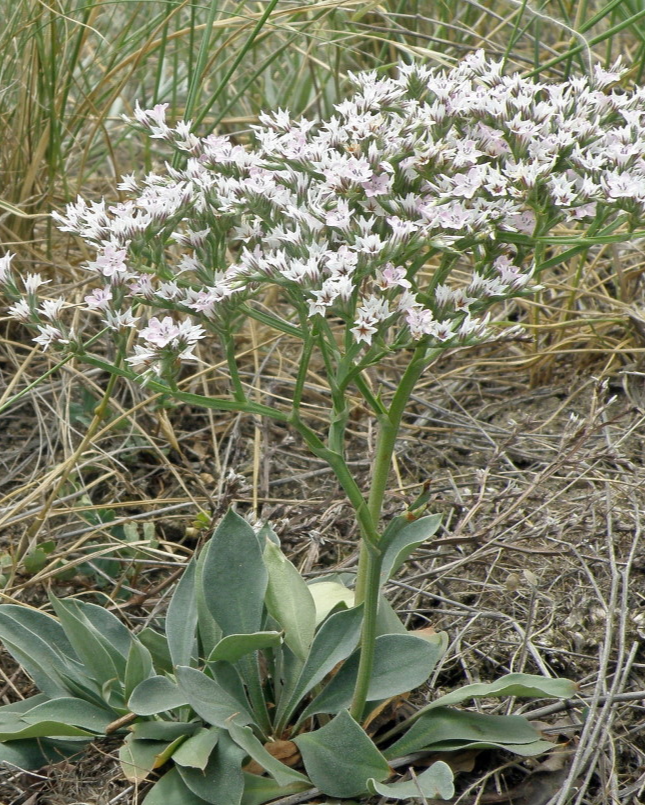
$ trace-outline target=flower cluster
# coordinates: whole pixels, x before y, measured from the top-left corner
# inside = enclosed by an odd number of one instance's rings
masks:
[[[49,282],[36,273],[28,273],[17,282],[11,267],[11,263],[15,255],[7,253],[0,259],[0,297],[4,297],[9,303],[8,312],[11,317],[30,325],[38,334],[33,340],[45,349],[53,343],[68,347],[74,340],[74,331],[64,323],[61,313],[66,305],[65,299],[61,297],[54,299],[40,299],[39,290]]]
[[[621,216],[632,228],[645,212],[645,89],[628,92],[607,89],[621,77],[618,68],[556,85],[503,74],[502,65],[477,52],[448,72],[419,65],[400,65],[397,78],[354,75],[355,95],[336,106],[336,114],[326,121],[293,120],[286,110],[261,115],[250,145],[219,135],[196,137],[189,122],[167,123],[165,105],[135,112],[135,125],[183,153],[185,166],[147,175],[141,180],[126,175],[118,187],[130,197],[121,203],[87,202],[81,198],[55,217],[61,229],[79,236],[97,251],[86,267],[101,283],[85,300],[88,309],[101,313],[104,324],[116,331],[149,319],[130,363],[161,372],[170,359],[191,359],[193,346],[207,331],[220,332],[229,326],[233,313],[267,285],[279,286],[285,315],[302,327],[344,322],[355,348],[399,349],[421,342],[445,347],[480,342],[493,334],[487,311],[493,303],[535,290],[536,244],[557,225],[586,232]],[[26,320],[35,313],[19,302],[12,312]]]
[[[193,347],[204,334],[203,328],[198,325],[193,325],[188,321],[184,320],[177,325],[169,315],[160,320],[155,317],[151,318],[147,326],[139,332],[139,337],[144,340],[144,345],[135,345],[134,354],[127,359],[129,363],[137,367],[163,367],[166,362],[172,363],[178,360],[190,360],[194,359]]]

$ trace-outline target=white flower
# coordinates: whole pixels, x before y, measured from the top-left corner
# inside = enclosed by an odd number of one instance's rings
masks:
[[[139,316],[136,316],[130,308],[123,311],[105,310],[106,317],[103,321],[111,330],[118,331],[124,328],[136,328],[138,325]]]
[[[8,308],[9,315],[21,321],[26,322],[30,320],[32,314],[31,309],[28,303],[25,299],[20,299]]]
[[[612,67],[608,70],[603,69],[599,64],[594,65],[593,74],[593,84],[596,89],[601,89],[610,84],[619,81],[622,76],[628,69],[621,67],[622,56],[619,56],[617,60]]]
[[[39,312],[51,321],[56,321],[66,301],[61,297],[54,300],[43,300],[41,307],[39,308]]]
[[[160,368],[157,363],[159,357],[156,351],[140,345],[134,345],[134,354],[126,358],[126,361],[136,368],[141,368],[148,369],[156,367],[158,369]]]
[[[356,238],[354,244],[356,251],[371,255],[377,255],[385,248],[386,244],[378,234],[369,234],[371,235],[361,236]]]
[[[336,202],[336,207],[327,212],[325,216],[325,221],[328,226],[337,227],[341,229],[345,229],[351,224],[352,214],[347,200],[341,198]]]
[[[157,291],[157,296],[165,300],[172,300],[177,299],[183,296],[183,292],[176,282],[172,281],[161,283],[160,284]],[[181,268],[182,271],[187,269]]]
[[[25,291],[29,294],[36,294],[37,291],[41,286],[50,282],[50,280],[44,280],[41,275],[34,273],[29,273],[23,280]]]
[[[130,174],[121,176],[121,181],[117,185],[117,189],[123,191],[131,192],[132,193],[138,191],[138,184],[135,177],[134,173]]]
[[[204,337],[205,331],[201,325],[193,325],[189,320],[182,320],[178,326],[178,341],[188,345],[194,345],[196,342]]]
[[[0,258],[0,286],[6,283],[10,280],[11,276],[11,271],[10,264],[15,255],[7,252]]]
[[[398,297],[397,304],[397,308],[400,312],[405,314],[411,310],[423,307],[422,303],[418,301],[415,294],[405,289],[402,294]]]
[[[378,322],[384,322],[390,315],[390,310],[388,301],[381,297],[372,295],[363,299],[362,304],[358,311],[359,316],[365,319],[370,318]]]
[[[48,324],[44,325],[36,325],[40,335],[32,339],[44,349],[46,349],[53,343],[57,343],[68,344],[70,340],[65,338],[61,330],[53,325]]]
[[[160,320],[154,317],[150,320],[147,327],[140,331],[139,337],[145,340],[147,344],[159,348],[170,346],[177,348],[192,345],[204,335],[205,331],[200,325],[192,325],[189,321],[185,320],[177,324],[169,315]]]
[[[336,252],[326,252],[326,264],[328,269],[332,274],[337,276],[344,275],[351,275],[355,271],[358,260],[358,255],[349,249],[347,245],[341,245]]]
[[[426,309],[412,308],[407,311],[405,318],[410,331],[411,337],[415,340],[420,340],[423,336],[432,332],[432,328],[435,322],[432,312]]]
[[[551,176],[548,181],[548,186],[554,203],[559,206],[568,206],[574,203],[578,195],[573,182],[569,181],[564,176]]]
[[[378,329],[378,320],[370,314],[360,309],[354,325],[350,330],[353,335],[356,342],[371,345],[373,335],[377,333]]]

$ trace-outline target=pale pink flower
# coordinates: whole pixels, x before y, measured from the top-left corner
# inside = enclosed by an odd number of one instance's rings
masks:
[[[392,178],[389,174],[374,175],[368,182],[362,182],[362,186],[365,192],[365,195],[369,198],[377,196],[389,194],[392,186]]]
[[[92,293],[84,297],[84,300],[88,307],[93,310],[105,310],[108,306],[113,297],[110,288],[97,288],[92,291]]]
[[[111,278],[116,274],[124,274],[127,270],[127,266],[125,262],[127,251],[125,248],[120,248],[109,242],[98,255],[95,261],[90,261],[86,266],[91,270],[96,271],[107,278]]]
[[[533,235],[548,236],[544,223],[582,233],[591,216],[602,229],[623,216],[630,222],[645,211],[644,91],[600,91],[620,78],[620,66],[554,85],[502,73],[503,65],[478,52],[462,59],[450,70],[421,65],[402,65],[395,79],[372,73],[352,77],[356,91],[323,123],[293,119],[288,109],[260,115],[253,142],[241,144],[219,134],[198,138],[188,120],[169,125],[165,103],[146,111],[135,105],[135,118],[153,138],[165,140],[183,158],[141,178],[123,176],[118,186],[129,198],[110,204],[77,200],[55,217],[62,229],[81,237],[97,254],[85,268],[105,278],[107,287],[86,296],[87,308],[100,311],[111,328],[136,327],[136,316],[126,308],[135,299],[151,309],[132,363],[160,373],[174,370],[176,360],[194,359],[192,348],[204,334],[193,320],[213,329],[229,326],[237,304],[250,301],[273,283],[280,291],[277,314],[296,322],[301,315],[327,316],[333,329],[345,321],[356,343],[371,345],[376,334],[397,349],[411,337],[469,345],[490,336],[484,313],[494,302],[533,291]],[[15,314],[34,322],[42,315],[53,322],[60,311],[57,302],[41,303],[35,297],[41,280],[26,278],[27,304],[16,303],[17,291],[9,284],[11,256],[0,257],[0,282]],[[40,333],[43,343],[57,339],[52,331]],[[515,255],[506,242],[522,242]],[[179,319],[189,309],[193,319]]]
[[[386,290],[397,287],[405,289],[410,289],[413,285],[406,277],[406,272],[404,268],[400,267],[396,267],[389,262],[386,267],[381,271],[377,272],[376,277],[376,283],[382,290]]]
[[[165,316],[162,321],[155,317],[150,320],[147,327],[140,331],[139,337],[143,339],[149,343],[161,348],[165,347],[179,335],[179,328],[170,316]]]

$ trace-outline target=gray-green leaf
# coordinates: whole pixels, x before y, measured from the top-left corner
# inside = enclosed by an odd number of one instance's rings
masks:
[[[128,648],[125,655],[110,641],[109,637],[101,632],[87,617],[79,602],[72,599],[58,599],[51,594],[52,604],[69,640],[77,654],[94,680],[102,685],[114,679],[123,680],[125,674],[126,660]]]
[[[278,707],[277,721],[281,724],[288,721],[304,695],[323,679],[338,663],[346,659],[357,645],[361,631],[363,609],[362,605],[351,609],[341,611],[331,616],[322,624],[315,637],[309,654],[292,691],[284,698],[286,704]]]
[[[185,784],[176,768],[172,768],[154,785],[145,798],[142,805],[204,805],[205,800],[195,795]]]
[[[156,672],[159,673],[163,672],[172,673],[173,669],[173,663],[169,652],[167,638],[163,635],[147,626],[137,634],[137,638],[150,652]]]
[[[259,740],[255,736],[250,727],[242,727],[232,722],[227,726],[232,739],[255,761],[271,775],[279,786],[286,786],[294,782],[304,783],[303,790],[312,784],[306,776],[286,765],[269,753]]]
[[[395,530],[388,543],[383,556],[381,571],[381,584],[385,584],[401,566],[414,550],[435,534],[441,523],[442,515],[435,514],[422,517],[412,521]]]
[[[153,663],[151,655],[147,648],[135,638],[132,641],[126,664],[124,680],[124,695],[126,702],[134,690],[142,681],[154,675]]]
[[[279,646],[281,642],[281,633],[274,631],[265,631],[252,634],[241,634],[229,635],[221,639],[213,649],[206,662],[224,661],[230,663],[234,663],[242,657],[257,650]]]
[[[207,676],[201,671],[184,666],[180,666],[176,669],[178,685],[185,699],[197,714],[208,723],[215,726],[226,728],[228,719],[234,718],[240,724],[252,723],[254,719],[248,712],[243,702],[226,690],[214,680]]]
[[[76,676],[72,661],[65,658],[57,651],[57,645],[74,656],[74,652],[62,628],[54,618],[39,612],[15,605],[1,605],[0,610],[0,638],[9,652],[32,678],[40,690],[52,697],[66,696],[71,692],[65,680],[66,675]]]
[[[367,695],[369,701],[382,700],[414,689],[426,682],[443,652],[443,646],[440,640],[432,642],[410,634],[393,634],[379,636],[375,642],[374,663]],[[357,649],[346,661],[320,694],[306,709],[300,720],[317,713],[335,713],[350,706],[355,685],[361,649]]]
[[[185,722],[155,721],[149,720],[134,723],[130,728],[134,736],[139,740],[150,740],[170,742],[181,736],[189,737],[195,733],[199,727],[198,722]]]
[[[244,781],[242,769],[242,762],[245,754],[243,750],[234,743],[226,733],[222,733],[216,747],[211,754],[207,765],[203,771],[181,766],[177,767],[184,783],[196,795],[212,805],[240,805],[243,793]]]
[[[288,796],[305,790],[312,785],[299,782],[293,782],[286,786],[280,786],[271,778],[248,773],[244,772],[244,790],[241,805],[262,805],[275,799]],[[345,805],[351,805],[350,802]]]
[[[183,737],[178,738],[169,743],[150,740],[139,740],[132,734],[128,734],[119,750],[119,760],[124,776],[128,781],[136,783],[144,781],[154,769],[159,768],[166,762],[175,750],[176,746],[182,741]]]
[[[128,629],[117,617],[104,607],[73,598],[55,599],[72,607],[79,618],[92,627],[105,640],[107,645],[114,648],[123,658],[127,658],[132,637],[131,633]]]
[[[261,631],[264,606],[264,599],[267,586],[267,572],[262,559],[262,552],[257,535],[245,520],[230,510],[215,531],[205,549],[206,553],[202,567],[202,577],[203,593],[206,605],[225,636],[233,634],[252,633]]]
[[[265,597],[265,602],[268,612],[285,632],[285,641],[296,657],[304,661],[313,640],[316,624],[316,609],[310,589],[296,568],[286,557],[274,542],[266,541],[263,556],[268,575],[268,584]]]
[[[208,763],[209,758],[220,737],[221,729],[217,727],[201,728],[193,735],[182,743],[172,756],[174,762],[182,766],[192,767],[204,770]]]
[[[0,727],[0,741],[11,741],[32,738],[84,736],[89,736],[93,737],[93,734],[84,729],[66,723],[62,721],[58,721],[47,719],[40,720],[34,723],[27,723],[24,721],[16,719],[14,723],[3,723]]]
[[[381,782],[390,776],[391,770],[385,758],[360,726],[347,711],[342,711],[330,722],[316,731],[299,735],[294,740],[302,754],[306,771],[313,783],[324,793],[331,796],[349,797],[365,793],[367,789],[367,782],[370,778]]]
[[[437,761],[426,770],[409,781],[401,781],[388,784],[372,779],[368,780],[368,788],[371,794],[379,794],[387,798],[401,800],[418,798],[422,797],[430,799],[451,799],[454,795],[454,787],[452,771],[448,765],[442,761]]]
[[[166,677],[157,675],[149,678],[141,682],[134,690],[128,702],[129,709],[138,715],[145,716],[153,715],[171,710],[177,707],[188,704],[188,700],[181,688]]]
[[[10,742],[0,743],[0,765],[7,763],[22,769],[39,769],[47,763],[57,763],[64,757],[75,755],[87,745],[77,740],[71,741],[49,741],[38,738],[36,739],[24,739]]]
[[[168,645],[173,665],[190,665],[196,650],[197,600],[195,585],[196,569],[196,562],[193,558],[189,563],[183,573],[176,587],[168,607],[166,615],[165,628]]]
[[[460,710],[444,707],[438,707],[421,715],[401,738],[384,752],[388,759],[394,758],[449,742],[456,749],[460,743],[485,742],[498,745],[513,745],[530,744],[540,739],[540,735],[526,719],[520,716],[500,716]]]
[[[117,714],[80,699],[69,697],[62,697],[36,705],[21,716],[23,720],[29,723],[37,723],[47,720],[60,721],[98,733],[102,733],[109,724],[115,720]]]
[[[569,680],[558,678],[550,678],[527,674],[514,673],[503,676],[491,683],[476,683],[459,688],[431,702],[415,714],[415,718],[434,708],[460,703],[472,698],[511,696],[526,698],[540,697],[557,698],[571,698],[577,692],[577,685]]]
[[[353,607],[355,600],[355,596],[354,592],[338,581],[320,581],[308,585],[310,593],[313,598],[315,606],[316,622],[316,626],[321,624],[335,608],[342,604],[347,608]]]

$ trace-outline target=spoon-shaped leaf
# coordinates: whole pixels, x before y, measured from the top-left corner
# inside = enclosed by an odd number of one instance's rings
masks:
[[[395,799],[399,800],[424,798],[431,799],[451,799],[454,795],[453,773],[449,765],[442,761],[434,763],[422,773],[414,776],[412,780],[389,783],[382,783],[372,779],[367,782],[370,793],[379,794],[390,799]]]
[[[366,793],[368,779],[382,781],[391,775],[391,770],[385,758],[360,726],[347,711],[341,711],[333,720],[316,731],[299,735],[293,739],[302,754],[306,771],[313,783],[324,793],[331,796],[348,797]]]
[[[201,570],[201,580],[205,604],[225,636],[233,634],[254,633],[261,630],[267,581],[267,573],[262,556],[262,551],[257,535],[245,520],[230,510],[217,528],[206,547]]]

